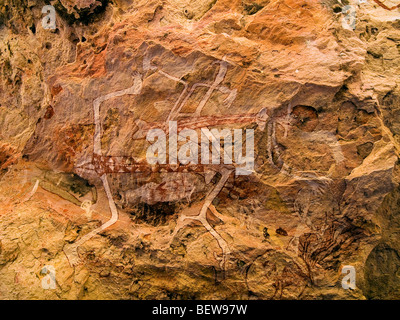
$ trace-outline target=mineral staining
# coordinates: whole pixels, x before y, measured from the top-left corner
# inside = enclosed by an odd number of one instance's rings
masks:
[[[57,17],[54,31],[41,28],[43,0],[15,3],[5,0],[0,16],[0,298],[41,299],[397,299],[400,262],[398,211],[399,191],[399,68],[400,64],[399,13],[394,1],[370,1],[360,4],[355,1],[224,1],[53,1]],[[168,161],[151,164],[145,156],[152,142],[145,138],[153,128],[178,150],[192,150],[186,139],[170,139],[169,124],[176,123],[176,135],[186,128],[198,136],[196,148],[200,161],[202,132],[222,136],[219,163],[181,163]],[[246,131],[254,133],[254,155],[247,175],[237,174],[237,162],[246,163]],[[356,271],[356,290],[346,290],[341,286],[343,266],[353,266]],[[57,288],[46,290],[41,285],[43,266],[54,266]],[[356,8],[354,29],[343,27],[344,5]],[[234,134],[235,130],[242,132],[242,154],[235,159]],[[153,155],[159,158],[164,146]]]

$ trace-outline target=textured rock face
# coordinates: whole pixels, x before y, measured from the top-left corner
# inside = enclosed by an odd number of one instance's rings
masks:
[[[5,299],[399,299],[400,295],[399,135],[400,131],[400,12],[395,1],[229,0],[196,1],[66,0],[48,1],[0,0],[0,298]],[[254,129],[254,171],[248,175],[236,175],[232,165],[149,165],[145,154],[151,144],[146,138],[148,130],[158,128],[167,132],[169,121],[177,121],[178,129]],[[56,9],[56,30],[42,28],[42,6],[51,4]],[[354,266],[356,273],[356,289],[342,289],[343,266]],[[55,287],[46,288],[49,269],[55,276]],[[346,16],[341,7],[351,5],[354,15]]]

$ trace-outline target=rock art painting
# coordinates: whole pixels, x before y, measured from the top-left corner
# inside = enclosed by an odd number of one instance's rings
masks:
[[[400,43],[399,32],[400,4],[396,0],[339,1],[335,0],[145,1],[3,1],[0,5],[0,255],[0,299],[125,300],[331,300],[399,299],[400,289],[398,278],[400,247],[398,215],[399,192],[400,110]],[[164,313],[161,304],[152,314]]]

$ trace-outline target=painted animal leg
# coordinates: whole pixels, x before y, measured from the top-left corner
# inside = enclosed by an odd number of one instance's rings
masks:
[[[107,174],[103,174],[100,178],[101,178],[108,200],[110,209],[112,214],[110,220],[94,230],[93,230],[74,243],[65,245],[63,249],[69,261],[71,266],[78,264],[80,261],[77,250],[77,248],[90,239],[96,235],[112,225],[118,221],[118,212],[112,196],[111,192],[106,175]]]
[[[220,266],[223,271],[225,271],[226,263],[228,259],[230,252],[229,247],[227,243],[215,229],[211,226],[206,217],[207,210],[209,209],[213,212],[214,208],[210,209],[210,206],[212,206],[212,202],[217,196],[227,181],[232,170],[226,169],[222,169],[222,176],[220,180],[215,187],[211,190],[207,196],[201,209],[199,215],[195,216],[191,216],[183,215],[179,218],[176,226],[174,231],[172,235],[172,239],[177,234],[178,230],[190,223],[184,220],[195,220],[201,222],[206,229],[216,240],[218,244],[222,251],[222,258],[215,257],[220,261]]]

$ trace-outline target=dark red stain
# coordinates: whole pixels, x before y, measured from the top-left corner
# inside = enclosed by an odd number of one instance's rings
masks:
[[[54,114],[54,108],[53,110],[52,106],[48,106],[44,115],[45,120],[46,119],[48,119],[52,118],[52,117]]]
[[[63,90],[61,86],[60,85],[55,85],[57,86],[53,86],[51,89],[51,93],[52,97],[53,97],[59,93]]]

